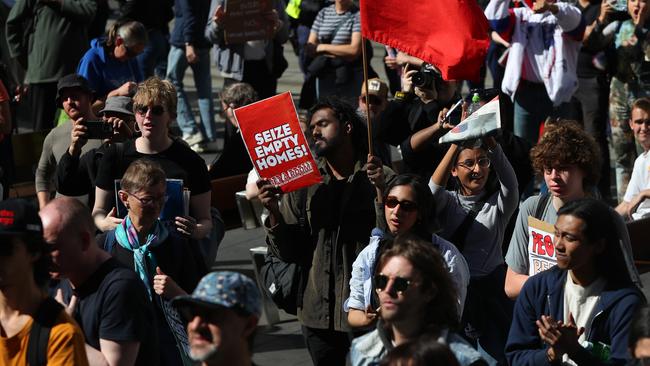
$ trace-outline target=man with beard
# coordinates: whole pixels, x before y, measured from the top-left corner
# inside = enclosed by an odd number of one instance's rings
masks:
[[[222,365],[245,366],[253,365],[251,358],[253,340],[258,321],[261,314],[261,296],[254,282],[249,278],[239,273],[227,271],[209,273],[203,277],[192,294],[176,297],[172,303],[188,321],[187,330],[191,358],[203,366]]]
[[[266,181],[259,181],[261,202],[271,212],[265,222],[270,250],[283,261],[299,263],[307,274],[302,288],[298,290],[298,315],[309,352],[315,365],[343,365],[349,346],[347,315],[343,310],[343,301],[349,297],[349,283],[352,264],[357,254],[368,244],[369,234],[375,225],[375,189],[368,179],[364,164],[368,158],[366,129],[353,107],[337,98],[327,98],[310,109],[307,119],[312,136],[320,172],[323,178],[321,183],[282,196],[280,206],[278,196],[282,190]],[[370,174],[384,174],[384,170],[373,165]]]
[[[70,74],[58,80],[56,102],[57,106],[63,109],[70,119],[49,132],[43,143],[43,148],[35,175],[35,184],[40,208],[44,207],[51,199],[51,193],[54,189],[52,181],[56,173],[56,167],[61,157],[68,149],[71,139],[71,134],[74,124],[81,121],[96,120],[100,119],[92,112],[93,93],[89,86],[88,81],[82,76],[75,74]],[[98,148],[101,144],[101,140],[90,140],[81,150],[82,154],[91,149]]]
[[[49,202],[39,213],[43,224],[43,236],[50,249],[51,262],[50,275],[55,280],[61,280],[57,293],[57,300],[65,304],[67,312],[73,316],[83,331],[86,342],[85,348],[90,365],[159,365],[158,339],[153,316],[153,309],[147,297],[144,286],[136,273],[132,270],[121,265],[96,243],[94,235],[96,229],[88,208],[74,198],[62,197]]]

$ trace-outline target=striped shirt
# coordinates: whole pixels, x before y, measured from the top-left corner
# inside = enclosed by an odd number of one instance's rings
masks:
[[[341,14],[337,14],[334,4],[320,10],[311,28],[311,32],[317,34],[319,43],[334,44],[334,45],[347,44],[351,44],[352,33],[361,31],[360,15],[359,10],[356,6],[351,7],[349,10]]]

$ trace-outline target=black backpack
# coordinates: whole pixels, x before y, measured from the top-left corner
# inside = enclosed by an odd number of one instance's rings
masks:
[[[309,268],[299,263],[285,262],[268,250],[264,263],[260,269],[260,272],[264,286],[264,289],[277,306],[289,314],[296,315],[298,307],[302,307],[302,297],[306,284]],[[306,207],[307,187],[300,192],[300,206],[301,216],[299,219],[299,224],[303,230],[307,228],[306,220],[307,216]]]
[[[40,305],[34,317],[33,325],[30,330],[27,349],[27,364],[31,366],[36,366],[47,365],[47,349],[49,340],[49,336],[58,316],[63,309],[62,305],[52,298],[48,296]]]

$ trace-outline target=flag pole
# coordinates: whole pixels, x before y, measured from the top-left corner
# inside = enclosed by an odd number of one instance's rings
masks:
[[[369,114],[369,110],[370,106],[369,101],[368,76],[368,62],[366,52],[366,39],[362,35],[361,42],[363,67],[365,89],[366,93],[365,92],[366,116],[368,134],[368,149],[370,155],[373,155],[373,139],[371,122]]]

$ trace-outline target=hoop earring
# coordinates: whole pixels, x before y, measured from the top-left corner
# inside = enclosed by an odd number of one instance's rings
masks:
[[[142,132],[138,129],[138,125],[137,120],[134,125],[134,132],[138,133]]]

